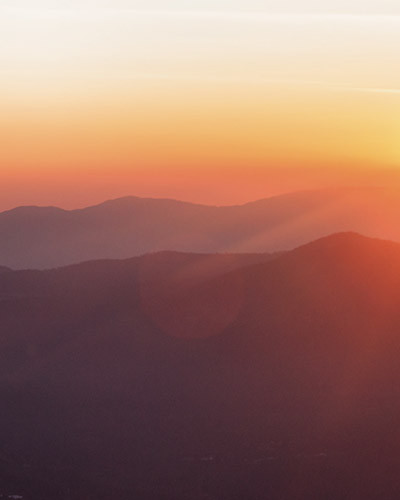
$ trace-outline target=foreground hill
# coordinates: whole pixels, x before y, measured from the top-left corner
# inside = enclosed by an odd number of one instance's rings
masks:
[[[366,189],[336,189],[295,193],[266,199],[240,206],[222,207],[213,207],[160,199],[145,199],[130,197],[111,201],[86,209],[67,211],[56,208],[22,207],[0,214],[0,263],[15,269],[30,268],[51,268],[91,260],[109,258],[127,258],[151,252],[166,250],[207,253],[234,252],[270,252],[286,250],[335,232],[354,231],[370,236],[400,241],[400,230],[398,224],[400,213],[400,196],[397,190],[364,188]]]
[[[266,262],[259,256],[192,256],[169,253],[122,261],[89,263],[51,271],[22,271],[0,275],[0,391],[2,399],[0,461],[0,487],[33,499],[129,498],[154,499],[288,499],[331,498],[335,500],[397,499],[400,493],[398,444],[399,440],[400,398],[397,388],[400,381],[400,245],[349,234],[338,234],[311,243]]]

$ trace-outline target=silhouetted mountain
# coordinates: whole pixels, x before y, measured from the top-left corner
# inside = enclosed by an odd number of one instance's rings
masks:
[[[303,192],[274,197],[240,206],[224,207],[213,207],[160,199],[145,199],[130,197],[107,202],[97,206],[79,210],[67,211],[55,208],[22,207],[0,214],[0,262],[15,269],[30,268],[50,268],[91,260],[109,258],[127,258],[151,252],[166,250],[207,253],[236,252],[271,252],[290,249],[334,232],[356,231],[365,235],[400,241],[400,231],[398,223],[400,215],[400,198],[398,190],[365,188],[361,189],[337,189]]]
[[[0,266],[0,274],[7,272],[10,272],[11,270],[11,269],[4,266]]]
[[[400,491],[398,441],[400,363],[400,245],[349,234],[337,234],[306,245],[267,262],[268,256],[196,256],[167,253],[122,261],[92,262],[50,271],[17,271],[0,275],[0,393],[2,398],[0,460],[0,488],[33,499],[213,499],[353,499],[397,499]]]

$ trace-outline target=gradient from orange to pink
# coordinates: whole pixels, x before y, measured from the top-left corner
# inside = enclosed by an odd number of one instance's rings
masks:
[[[5,0],[0,5],[0,140],[0,210],[23,204],[53,204],[72,208],[123,195],[170,197],[199,202],[221,204],[237,203],[286,191],[330,185],[400,185],[400,6],[397,1],[284,0],[280,2],[250,0],[144,1],[136,0],[91,1]]]

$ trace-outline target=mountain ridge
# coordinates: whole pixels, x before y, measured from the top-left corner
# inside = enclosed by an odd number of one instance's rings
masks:
[[[375,189],[357,190],[348,188],[313,191],[305,191],[278,196],[241,205],[216,207],[164,199],[147,199],[135,197],[125,197],[82,209],[68,211],[52,207],[34,208],[24,207],[0,214],[0,263],[13,269],[32,268],[42,269],[62,266],[90,260],[107,259],[122,259],[159,251],[175,251],[195,253],[268,253],[289,250],[328,234],[346,231],[355,231],[370,237],[400,241],[400,230],[397,223],[400,213],[400,198],[393,189]]]
[[[342,187],[331,187],[315,189],[306,189],[290,191],[240,203],[226,204],[221,205],[209,203],[194,202],[177,198],[149,196],[127,195],[109,199],[96,203],[77,208],[63,208],[56,205],[38,205],[34,204],[24,205],[20,205],[0,211],[0,215],[6,213],[16,210],[23,209],[54,209],[66,212],[72,212],[101,207],[105,205],[116,203],[117,204],[131,201],[136,202],[156,201],[157,202],[171,202],[186,205],[214,208],[233,208],[240,207],[273,201],[277,199],[286,198],[292,198],[300,195],[316,193],[327,194],[344,193],[364,191],[372,193],[381,192],[392,192],[396,193],[400,190],[396,188],[381,186],[373,186],[361,188],[357,186],[346,186]]]
[[[197,256],[167,253],[120,261],[91,262],[54,270],[0,273],[0,389],[3,401],[0,423],[3,433],[0,453],[15,457],[11,464],[0,463],[0,480],[7,473],[18,480],[23,495],[34,500],[141,498],[145,500],[201,498],[260,498],[260,492],[272,500],[322,498],[369,500],[398,498],[398,453],[396,435],[400,413],[398,389],[400,340],[400,244],[342,232],[310,243],[268,261],[269,256],[250,256],[250,261],[239,256]],[[366,474],[375,478],[374,486],[353,480]],[[307,472],[307,482],[293,495],[293,486]],[[202,477],[200,496],[195,480]],[[232,481],[232,470],[241,471]]]

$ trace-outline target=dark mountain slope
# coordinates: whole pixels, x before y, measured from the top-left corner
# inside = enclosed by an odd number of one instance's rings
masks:
[[[183,263],[172,263],[171,258],[190,259],[176,254],[149,256],[163,261],[150,266],[151,274],[138,278],[144,260],[89,263],[49,272],[16,272],[0,276],[1,392],[4,410],[0,416],[3,454],[14,459],[3,469],[26,480],[33,498],[45,498],[240,499],[297,499],[322,498],[362,500],[399,498],[400,482],[397,478],[400,406],[398,391],[400,340],[400,245],[389,242],[373,240],[353,234],[339,234],[308,244],[271,261],[241,266],[221,266],[229,273],[209,272],[204,282],[195,271],[176,281]]]
[[[109,258],[127,258],[151,252],[166,250],[207,253],[230,252],[271,252],[289,249],[335,232],[346,231],[356,231],[363,234],[400,241],[398,222],[400,215],[399,192],[393,189],[366,189],[337,189],[302,192],[274,197],[240,206],[224,207],[213,207],[160,199],[144,199],[131,197],[110,201],[97,206],[79,210],[67,211],[54,208],[22,207],[0,214],[0,263],[13,268],[50,268],[90,260]]]

